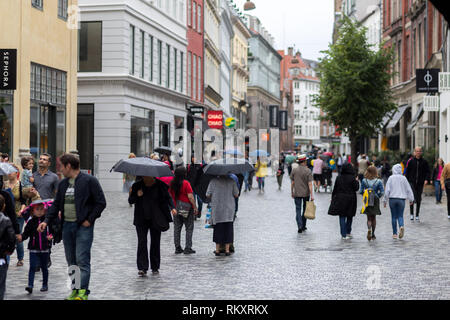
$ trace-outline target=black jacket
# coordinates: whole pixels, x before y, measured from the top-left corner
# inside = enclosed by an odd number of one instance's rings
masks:
[[[355,216],[357,208],[357,198],[356,193],[359,189],[359,182],[355,178],[355,173],[353,168],[351,164],[347,163],[342,166],[342,170],[341,174],[336,179],[332,194],[332,200],[329,208],[328,215],[337,215],[342,216],[351,217]]]
[[[48,240],[47,237],[49,235],[53,235],[53,232],[50,227],[47,227],[45,231],[41,233],[38,232],[37,229],[40,223],[44,222],[45,217],[37,218],[39,217],[32,217],[27,223],[22,234],[22,242],[29,238],[28,247],[29,250],[36,250],[41,251],[48,250],[51,246],[51,240]]]
[[[15,232],[10,219],[2,213],[0,211],[0,259],[6,259],[6,253],[10,254],[14,251],[16,242]]]
[[[156,179],[156,189],[158,193],[157,199],[158,199],[158,208],[150,208],[151,215],[150,220],[153,227],[163,232],[169,230],[169,223],[173,221],[171,211],[174,207],[173,201],[168,191],[168,186],[163,182]],[[144,225],[148,219],[146,218],[144,205],[145,201],[144,197],[146,196],[144,188],[144,183],[143,180],[133,183],[131,192],[128,201],[131,204],[135,204],[133,225],[137,226]],[[141,197],[137,197],[138,190],[143,190],[145,194]]]
[[[106,206],[106,200],[102,189],[97,179],[90,175],[80,172],[75,180],[75,203],[77,222],[80,226],[86,219],[92,226],[101,215]],[[65,194],[69,185],[69,178],[64,178],[59,184],[57,193],[54,202],[48,211],[44,222],[53,225],[58,216],[58,212],[61,211],[61,223],[64,224],[64,208]]]
[[[412,157],[407,163],[404,174],[408,180],[411,184],[419,186],[423,186],[424,182],[430,180],[430,171],[429,166],[427,162],[424,158],[416,159],[418,158]]]
[[[439,167],[433,167],[433,170],[431,182],[433,182],[437,180],[437,177],[439,173]]]
[[[5,208],[4,213],[10,220],[14,229],[15,233],[16,234],[20,234],[20,230],[19,225],[17,221],[15,210],[15,205],[14,201],[11,196],[7,191],[1,190],[0,191],[0,195],[2,195],[5,199]]]
[[[194,192],[197,193],[199,183],[203,174],[203,165],[199,164],[191,164],[187,166],[187,180],[189,181]]]

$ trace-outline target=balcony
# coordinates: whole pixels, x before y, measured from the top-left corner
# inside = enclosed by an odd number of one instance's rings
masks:
[[[396,19],[396,20],[391,23],[391,30],[389,34],[390,37],[396,36],[395,35],[403,30],[403,28],[402,21],[403,21],[401,16]]]

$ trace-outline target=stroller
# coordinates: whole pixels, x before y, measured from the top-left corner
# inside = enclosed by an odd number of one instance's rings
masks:
[[[323,186],[325,190],[325,192],[327,192],[329,188],[329,192],[332,193],[332,169],[328,166],[327,166],[322,169],[322,179],[321,183]]]

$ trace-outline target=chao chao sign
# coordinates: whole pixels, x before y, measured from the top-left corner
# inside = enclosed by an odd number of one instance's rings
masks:
[[[212,129],[222,129],[223,127],[223,112],[221,111],[208,111],[207,116],[207,122],[208,126]]]

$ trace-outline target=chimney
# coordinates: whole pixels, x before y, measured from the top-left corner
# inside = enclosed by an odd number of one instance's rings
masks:
[[[293,56],[293,47],[288,47],[288,54],[289,56]]]

